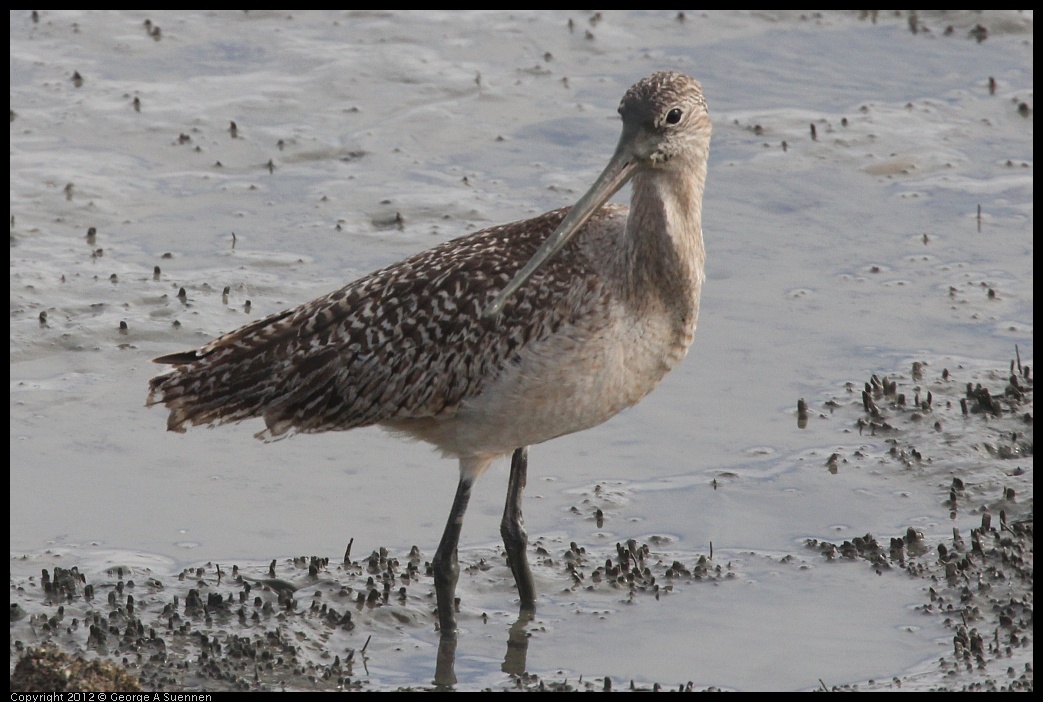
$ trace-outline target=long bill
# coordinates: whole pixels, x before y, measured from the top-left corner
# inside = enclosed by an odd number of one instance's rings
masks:
[[[523,286],[536,271],[557,253],[603,204],[609,200],[632,176],[638,164],[637,158],[625,133],[610,161],[593,185],[574,205],[558,227],[548,238],[528,262],[498,294],[482,314],[487,318],[496,317],[502,310],[510,296]]]

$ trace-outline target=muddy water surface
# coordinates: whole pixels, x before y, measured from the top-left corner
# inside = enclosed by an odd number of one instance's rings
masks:
[[[383,546],[404,571],[413,544],[421,551],[405,604],[356,611],[355,629],[307,630],[300,655],[322,666],[355,650],[354,668],[325,678],[330,685],[427,686],[436,678],[437,643],[424,564],[437,544],[456,483],[456,464],[374,429],[266,444],[253,440],[256,424],[168,435],[162,411],[143,408],[152,357],[196,345],[244,323],[302,302],[449,237],[572,203],[597,174],[619,136],[615,107],[626,87],[655,69],[682,70],[702,80],[716,125],[703,215],[709,260],[699,330],[689,358],[642,404],[598,428],[533,448],[525,515],[536,553],[540,606],[534,622],[518,622],[508,572],[496,547],[507,465],[496,466],[477,486],[462,538],[461,626],[454,672],[460,689],[545,682],[715,686],[734,689],[802,689],[907,676],[947,685],[937,659],[953,655],[954,622],[927,611],[929,581],[862,557],[831,559],[805,545],[873,535],[884,547],[912,527],[935,547],[981,526],[983,504],[1031,523],[1032,429],[1008,401],[1002,425],[960,412],[963,385],[980,382],[1002,396],[1016,346],[1028,367],[1033,359],[1033,14],[953,14],[645,13],[165,13],[71,12],[11,13],[11,596],[32,616],[51,616],[39,570],[77,566],[106,593],[120,581],[112,566],[167,584],[137,605],[155,627],[174,592],[183,611],[190,586],[177,578],[188,567],[214,592],[240,596],[214,564],[264,579],[274,558],[281,578],[308,577],[299,556],[330,557],[319,578],[348,600],[367,589],[366,557]],[[649,569],[663,588],[675,559],[688,571],[660,594],[588,580],[630,538],[649,545]],[[80,627],[12,629],[12,648],[56,637],[69,652],[122,657],[114,640],[90,641],[85,617],[111,608],[76,594]],[[863,428],[862,387],[874,374],[899,379],[907,398],[900,435]],[[909,417],[915,395],[933,384],[940,403],[924,424]],[[165,680],[153,671],[150,684],[170,688],[219,686],[203,674]],[[504,664],[513,625],[529,642],[524,663]],[[571,541],[588,554],[581,584],[564,568]],[[199,660],[197,642],[166,646],[167,659]],[[308,687],[307,676],[284,671],[262,684]],[[967,483],[966,505],[948,505],[953,476]],[[998,662],[965,684],[1012,676]],[[337,569],[349,539],[361,571]],[[799,429],[795,407],[801,397],[812,407],[807,426]],[[897,453],[911,447],[930,460],[912,464]],[[314,592],[300,592],[297,608],[308,612]],[[694,575],[713,545],[709,573]]]

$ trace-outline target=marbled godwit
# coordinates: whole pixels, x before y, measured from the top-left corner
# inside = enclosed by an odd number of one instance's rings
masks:
[[[712,126],[699,82],[676,72],[656,72],[628,89],[619,106],[624,128],[615,153],[593,186],[574,206],[455,239],[369,275],[323,297],[229,332],[199,349],[154,359],[176,368],[151,380],[148,402],[169,407],[168,430],[183,432],[189,425],[214,425],[261,417],[267,427],[256,436],[271,440],[296,432],[325,432],[376,424],[429,443],[460,462],[460,479],[448,523],[432,560],[440,628],[443,635],[456,632],[455,591],[459,574],[457,544],[472,485],[496,457],[514,453],[501,532],[524,609],[535,605],[535,587],[527,560],[521,505],[529,445],[595,426],[641,400],[686,355],[695,331],[704,264],[701,209]],[[629,180],[632,184],[631,207],[604,203]]]

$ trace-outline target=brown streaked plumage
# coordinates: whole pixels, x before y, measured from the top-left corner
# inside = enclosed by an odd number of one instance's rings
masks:
[[[442,635],[455,633],[454,591],[458,578],[457,543],[472,483],[497,456],[515,453],[501,532],[524,609],[535,605],[535,588],[526,557],[526,540],[520,508],[529,445],[594,426],[641,400],[685,355],[695,332],[704,261],[700,211],[712,128],[699,83],[679,73],[657,72],[633,85],[620,102],[624,131],[609,165],[577,205],[455,239],[362,278],[323,297],[227,333],[199,349],[154,359],[176,368],[152,379],[148,403],[167,405],[169,430],[263,418],[266,428],[257,435],[270,441],[297,432],[323,432],[376,424],[428,442],[460,460],[460,481],[450,518],[432,562]],[[632,183],[631,208],[604,203],[627,181]]]

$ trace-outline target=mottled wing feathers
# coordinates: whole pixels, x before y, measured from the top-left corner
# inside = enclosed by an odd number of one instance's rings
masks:
[[[580,318],[598,281],[577,248],[569,247],[515,296],[497,319],[485,319],[480,312],[557,226],[568,210],[560,209],[535,218],[485,230],[446,243],[371,274],[316,300],[252,323],[220,337],[197,350],[163,356],[155,361],[178,366],[170,373],[152,378],[148,405],[163,403],[169,408],[168,429],[183,432],[189,425],[221,424],[262,416],[267,426],[261,438],[276,438],[291,431],[310,432],[345,429],[396,419],[430,417],[453,412],[460,402],[481,392],[482,387],[516,359],[521,348]]]

